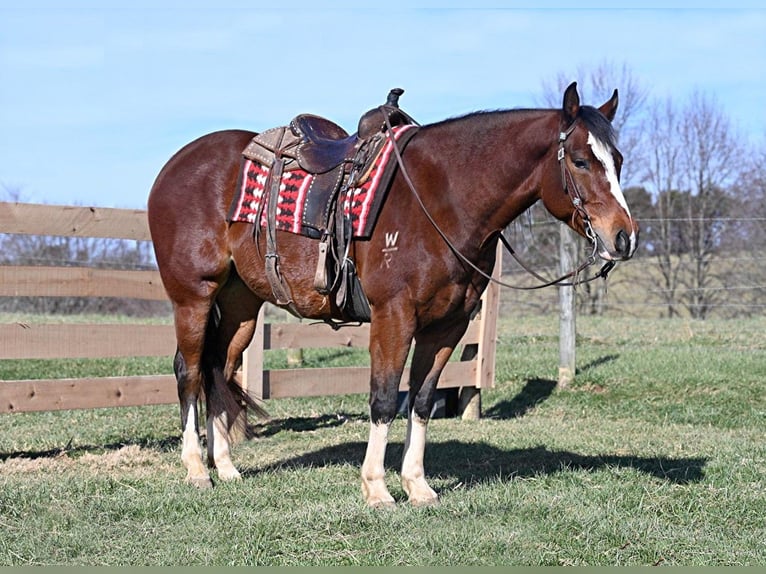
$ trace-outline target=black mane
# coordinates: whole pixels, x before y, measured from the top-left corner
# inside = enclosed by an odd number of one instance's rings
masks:
[[[461,115],[451,117],[421,126],[424,128],[436,128],[451,125],[475,118],[480,119],[485,127],[490,126],[496,121],[498,127],[502,127],[505,118],[509,115],[518,115],[528,113],[535,113],[553,111],[551,110],[538,109],[530,108],[516,108],[512,109],[499,109],[479,110],[466,113]]]
[[[611,123],[597,108],[587,105],[582,105],[579,108],[577,117],[594,137],[611,147],[617,149],[616,145],[617,135]],[[478,116],[482,116],[488,119],[501,118],[506,114],[529,113],[554,110],[527,108],[515,108],[513,109],[502,109],[474,111],[462,115],[449,118],[429,124],[423,127],[437,126],[456,122]]]
[[[581,120],[585,126],[593,135],[597,139],[603,142],[612,148],[616,148],[616,133],[610,121],[597,109],[591,106],[584,105],[579,108],[577,118]]]

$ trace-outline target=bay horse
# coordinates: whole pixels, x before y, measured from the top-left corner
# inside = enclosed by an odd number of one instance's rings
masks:
[[[395,504],[385,484],[384,460],[390,427],[396,414],[398,388],[412,341],[416,342],[409,375],[409,413],[400,479],[411,505],[435,504],[439,497],[426,481],[423,461],[427,427],[439,376],[464,333],[492,271],[501,230],[540,199],[552,215],[592,241],[594,252],[607,261],[629,260],[637,247],[638,229],[620,187],[621,157],[611,123],[618,107],[618,90],[599,108],[581,105],[575,82],[566,89],[560,109],[523,109],[477,112],[420,127],[400,156],[401,161],[370,239],[354,241],[349,249],[371,309],[369,349],[371,369],[369,403],[369,439],[361,470],[363,498],[370,507]],[[227,213],[235,192],[242,152],[256,133],[237,129],[207,134],[183,147],[163,166],[148,197],[148,219],[162,281],[173,306],[177,346],[174,367],[177,380],[182,429],[182,459],[189,482],[200,487],[212,486],[210,473],[203,463],[198,424],[198,401],[203,391],[207,402],[207,459],[223,482],[241,477],[231,460],[229,431],[243,406],[234,374],[253,335],[262,303],[276,301],[264,271],[264,234],[254,234],[250,223],[227,223]],[[277,230],[282,274],[300,316],[320,320],[345,319],[329,295],[320,294],[312,285],[317,263],[317,240]],[[397,237],[396,251],[387,250],[386,238]]]

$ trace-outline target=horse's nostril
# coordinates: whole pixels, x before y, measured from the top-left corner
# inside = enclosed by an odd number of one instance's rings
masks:
[[[618,253],[623,256],[628,256],[630,249],[630,240],[628,235],[624,230],[620,230],[617,234],[615,242],[615,248]]]

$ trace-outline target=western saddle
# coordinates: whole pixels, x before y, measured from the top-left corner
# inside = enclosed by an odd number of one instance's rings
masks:
[[[378,136],[384,134],[387,128],[386,116],[391,127],[415,122],[398,107],[398,99],[403,93],[402,89],[396,88],[391,90],[384,105],[368,111],[360,119],[356,134],[349,135],[344,129],[328,119],[310,114],[301,114],[292,120],[290,127],[302,139],[297,148],[297,159],[302,168],[311,173],[324,173],[344,163],[353,161],[363,144]]]
[[[341,127],[328,119],[311,114],[302,114],[295,117],[288,126],[273,128],[255,136],[245,149],[243,155],[270,168],[259,209],[266,209],[266,272],[278,305],[286,307],[299,316],[279,268],[275,228],[277,201],[283,172],[300,169],[314,176],[306,201],[303,222],[307,228],[316,230],[315,238],[320,239],[318,264],[314,284],[318,291],[327,294],[337,287],[336,303],[352,321],[369,321],[370,310],[346,248],[351,240],[348,222],[343,220],[342,210],[337,208],[340,190],[358,187],[366,181],[388,136],[387,130],[396,126],[416,123],[410,116],[399,108],[398,100],[405,90],[396,88],[390,90],[385,104],[369,110],[359,120],[357,132],[350,135]],[[261,212],[253,225],[256,242],[260,230]]]

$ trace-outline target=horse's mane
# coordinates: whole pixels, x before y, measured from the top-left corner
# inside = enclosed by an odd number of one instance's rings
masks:
[[[509,114],[526,111],[532,111],[534,110],[511,109],[495,109],[493,110],[481,110],[469,112],[461,115],[451,117],[425,125],[426,128],[444,126],[476,118],[484,118],[488,120],[497,119]]]
[[[616,149],[616,133],[611,123],[597,108],[587,105],[581,105],[577,117],[595,138]],[[515,108],[510,109],[480,110],[449,118],[429,124],[422,127],[432,127],[443,126],[469,119],[481,117],[489,121],[498,120],[509,114],[518,114],[542,112],[556,112],[560,110],[539,108]]]

